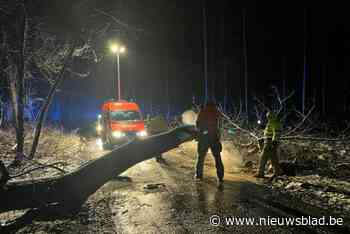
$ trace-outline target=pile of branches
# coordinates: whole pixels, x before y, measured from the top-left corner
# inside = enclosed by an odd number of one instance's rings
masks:
[[[339,130],[336,134],[333,130],[332,138],[329,137],[329,126],[327,123],[321,122],[317,113],[315,113],[315,105],[309,105],[309,107],[303,114],[293,106],[292,98],[295,92],[294,91],[283,97],[280,94],[277,88],[273,86],[271,96],[273,100],[269,105],[257,97],[253,97],[257,104],[254,107],[255,120],[247,122],[247,115],[242,114],[242,104],[235,113],[227,113],[223,111],[223,108],[218,108],[224,118],[222,125],[222,131],[226,137],[231,133],[235,134],[234,142],[243,147],[254,145],[259,146],[259,142],[263,139],[263,130],[266,122],[265,113],[272,112],[276,114],[282,122],[283,126],[281,137],[281,141],[298,141],[302,140],[313,141],[326,141],[343,142],[348,140],[350,125],[348,122],[345,129]],[[246,144],[241,144],[242,140]]]

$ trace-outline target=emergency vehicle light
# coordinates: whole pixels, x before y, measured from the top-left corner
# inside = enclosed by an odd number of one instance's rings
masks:
[[[125,136],[126,136],[124,132],[118,131],[113,131],[112,134],[113,137],[117,138],[121,138]]]
[[[148,135],[146,131],[144,130],[136,133],[138,137],[146,137]]]

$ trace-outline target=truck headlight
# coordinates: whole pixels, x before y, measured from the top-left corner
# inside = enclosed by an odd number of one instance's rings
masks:
[[[103,142],[101,138],[98,138],[96,142],[97,146],[102,149],[103,145]]]
[[[112,134],[113,137],[117,138],[121,138],[125,136],[126,134],[124,132],[118,131],[113,131]]]
[[[147,132],[144,130],[139,132],[138,132],[135,134],[139,137],[144,137],[148,136]]]

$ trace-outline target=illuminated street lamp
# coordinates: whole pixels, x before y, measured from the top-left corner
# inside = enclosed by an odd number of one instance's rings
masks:
[[[122,99],[121,98],[120,78],[120,74],[119,55],[125,52],[126,50],[126,48],[117,44],[112,44],[110,48],[112,52],[112,53],[116,55],[116,73],[118,84],[118,100]],[[114,87],[116,91],[115,82],[114,80],[114,82]]]

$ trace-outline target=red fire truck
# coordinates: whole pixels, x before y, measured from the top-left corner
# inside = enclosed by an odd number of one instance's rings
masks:
[[[143,138],[148,135],[146,129],[145,131],[145,126],[139,106],[133,102],[129,102],[121,100],[119,101],[110,100],[103,103],[102,108],[102,114],[100,115],[98,120],[97,131],[101,138],[104,148],[109,149],[116,145],[123,143],[136,138]]]

